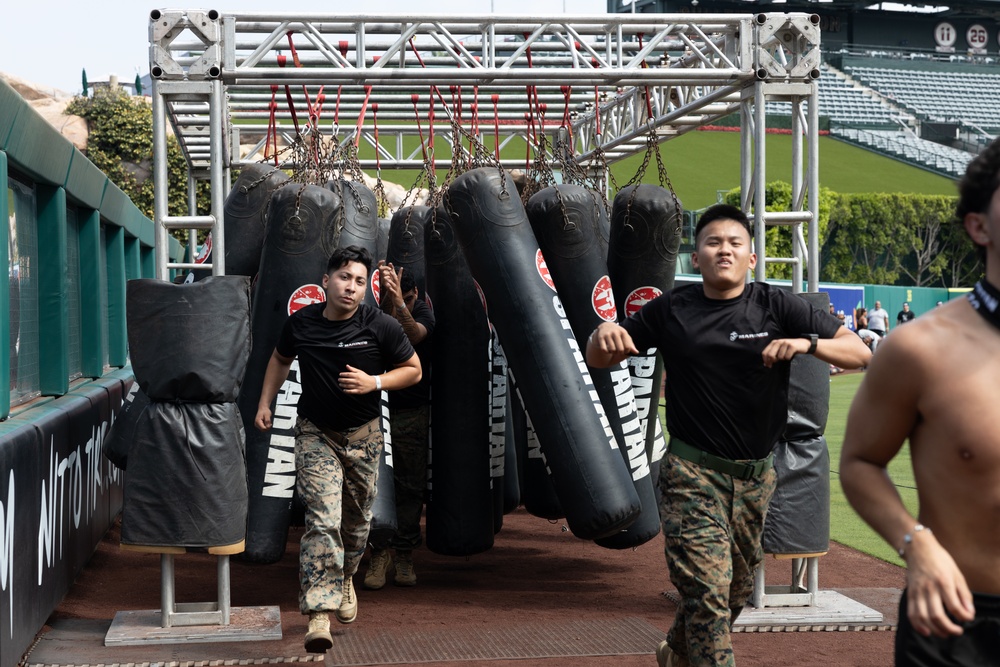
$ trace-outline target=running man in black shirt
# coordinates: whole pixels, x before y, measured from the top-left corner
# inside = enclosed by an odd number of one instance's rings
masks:
[[[676,288],[651,301],[620,325],[602,322],[587,343],[587,362],[594,367],[608,367],[649,348],[657,347],[665,363],[667,428],[671,436],[668,453],[660,472],[660,514],[664,530],[666,558],[671,580],[683,598],[673,626],[656,653],[660,665],[734,666],[729,628],[752,594],[754,571],[763,556],[761,542],[764,515],[775,486],[772,450],[786,423],[790,360],[797,354],[809,354],[845,369],[866,366],[871,353],[854,333],[801,298],[763,283],[746,283],[747,272],[756,265],[748,219],[740,209],[720,204],[706,210],[696,226],[693,265],[701,270],[703,284]]]
[[[295,431],[296,491],[306,510],[306,530],[300,541],[300,610],[310,618],[304,646],[309,652],[324,652],[332,646],[329,613],[334,612],[341,623],[350,623],[356,619],[357,603],[352,581],[366,546],[383,440],[378,421],[381,390],[402,389],[421,380],[420,362],[398,322],[371,305],[362,304],[372,261],[369,251],[354,245],[334,251],[322,280],[327,300],[296,311],[286,322],[265,374],[254,425],[265,432],[272,426],[272,404],[297,356],[302,380]]]

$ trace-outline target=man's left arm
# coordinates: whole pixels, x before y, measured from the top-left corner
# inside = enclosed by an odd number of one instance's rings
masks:
[[[764,365],[769,368],[776,362],[789,360],[799,354],[811,354],[823,361],[844,369],[855,369],[867,366],[871,357],[871,352],[861,339],[852,331],[842,325],[831,338],[816,338],[815,349],[811,349],[814,342],[807,337],[785,338],[776,339],[766,346],[762,354]]]
[[[344,393],[360,395],[383,390],[389,391],[402,389],[418,383],[423,375],[418,355],[414,352],[409,359],[395,365],[393,369],[377,375],[371,375],[350,365],[346,365],[346,370],[339,375],[339,384]]]

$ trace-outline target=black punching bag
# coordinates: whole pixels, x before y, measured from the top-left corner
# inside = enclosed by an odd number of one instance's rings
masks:
[[[274,190],[289,183],[289,178],[283,171],[273,166],[257,163],[243,166],[224,203],[225,269],[227,275],[244,275],[252,277],[257,274],[266,231],[268,209]]]
[[[254,291],[252,319],[252,349],[238,403],[245,427],[249,504],[246,550],[240,557],[251,562],[273,563],[284,554],[295,486],[294,429],[301,386],[297,361],[293,363],[288,378],[277,394],[272,429],[265,433],[259,431],[253,423],[267,365],[285,322],[290,314],[307,305],[326,300],[321,284],[325,273],[341,201],[334,192],[317,186],[295,184],[277,189],[273,194],[268,215],[268,228]]]
[[[672,193],[658,185],[640,184],[622,188],[613,200],[608,258],[609,275],[613,285],[619,318],[628,317],[650,300],[673,287],[680,240],[681,216],[680,204]],[[658,412],[663,364],[653,348],[630,358],[629,364],[638,411],[646,434],[647,450],[651,462],[654,487],[658,479],[659,464],[667,449]]]
[[[502,527],[504,514],[516,508],[519,501],[519,493],[509,500],[505,497],[508,487],[505,481],[508,475],[512,475],[516,481],[516,471],[507,469],[508,460],[507,451],[508,445],[513,451],[513,443],[507,441],[511,431],[507,413],[508,399],[508,367],[506,356],[495,332],[491,332],[491,352],[490,437],[491,475],[494,495],[494,528],[497,533]]]
[[[497,330],[543,452],[570,529],[580,538],[589,539],[610,536],[630,524],[640,513],[640,503],[628,471],[602,421],[600,401],[593,393],[593,384],[581,352],[567,321],[558,310],[558,298],[544,283],[536,267],[537,244],[510,175],[491,168],[477,168],[459,176],[450,187],[447,204],[469,265],[490,306],[492,321]]]
[[[829,548],[830,514],[830,467],[829,454],[824,435],[829,411],[830,382],[828,364],[810,355],[797,355],[791,362],[788,393],[788,420],[785,429],[774,450],[774,465],[777,477],[777,485],[766,516],[762,542],[766,554],[810,554],[826,552]],[[829,308],[829,299],[825,292],[800,295],[824,312]]]
[[[600,323],[617,321],[614,297],[601,245],[598,212],[602,206],[595,194],[578,185],[562,184],[543,189],[531,197],[526,209],[547,266],[579,345],[584,350],[590,334]],[[645,439],[638,415],[627,363],[608,368],[590,368],[590,373],[615,440],[629,471],[642,506],[642,512],[631,525],[614,535],[597,540],[599,545],[610,548],[630,548],[644,543],[659,534],[660,521],[645,448]]]
[[[420,296],[422,299],[426,293],[425,276],[425,241],[424,228],[437,219],[448,215],[443,208],[434,209],[426,206],[418,205],[401,208],[396,211],[391,219],[386,257],[386,261],[393,264],[397,271],[401,268],[413,277]],[[449,229],[452,223],[446,221]]]
[[[491,548],[494,540],[493,493],[491,489],[489,404],[490,400],[490,330],[483,304],[458,243],[449,217],[443,213],[425,227],[427,291],[434,303],[435,327],[431,342],[431,424],[429,477],[430,489],[426,510],[426,543],[431,552],[447,555],[471,555]]]
[[[508,389],[512,394],[510,416],[517,454],[521,498],[526,511],[533,516],[550,520],[562,519],[566,516],[555,490],[537,435],[524,406],[524,399],[519,391],[518,384],[513,372],[509,370],[508,375],[509,382]]]

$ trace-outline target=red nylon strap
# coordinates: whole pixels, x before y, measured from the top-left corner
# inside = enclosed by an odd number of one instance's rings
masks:
[[[288,106],[295,128],[297,134],[301,134],[295,109],[289,86],[285,85],[286,98]],[[279,67],[284,68],[286,64],[286,56],[282,55],[277,55],[277,62]]]
[[[272,97],[269,106],[269,120],[267,134],[265,140],[265,154],[264,152],[265,161],[269,156],[269,148],[273,140],[275,165],[278,166],[277,147],[277,130],[276,113],[277,109],[276,94],[279,86],[271,84]]]
[[[594,91],[595,93],[595,132],[597,136],[601,136],[600,115],[600,96],[599,87],[595,85]]]
[[[645,86],[645,100],[647,111],[647,116],[648,120],[652,120],[653,118],[649,87]],[[640,51],[642,50],[643,46],[642,40],[644,33],[637,33]],[[647,64],[644,58],[641,65],[642,69],[647,69]]]
[[[417,125],[424,162],[426,163],[428,159],[427,153],[427,149],[423,133],[417,104],[419,97],[417,94],[411,94],[411,101],[413,105],[415,118]]]
[[[378,120],[377,122],[378,102],[372,104],[375,148],[376,164],[377,173],[380,173],[380,160],[378,134]]]
[[[495,158],[499,163],[500,157],[499,119],[498,107],[499,95],[494,93],[491,97],[492,105],[493,103],[494,119],[495,151]]]
[[[356,126],[354,143],[356,148],[359,146],[361,130],[363,125],[370,99],[373,86],[367,85],[364,87],[365,93],[365,97],[358,118]]]
[[[430,106],[428,114],[428,155],[430,156],[429,167],[432,183],[436,180],[435,173],[435,167],[433,162],[434,140],[435,103],[432,95],[430,98]]]

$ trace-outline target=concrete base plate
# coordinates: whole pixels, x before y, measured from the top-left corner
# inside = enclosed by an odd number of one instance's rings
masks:
[[[121,611],[116,614],[104,640],[105,646],[126,646],[179,643],[207,643],[276,640],[280,640],[282,636],[280,611],[277,606],[261,607],[231,607],[230,612],[230,625],[211,625],[181,626],[165,628],[161,627],[162,616],[160,610]]]
[[[766,607],[758,609],[748,605],[737,619],[733,627],[734,632],[749,632],[759,627],[782,626],[839,626],[876,625],[882,623],[884,617],[881,613],[835,591],[817,591],[816,596],[816,605],[809,607]]]

